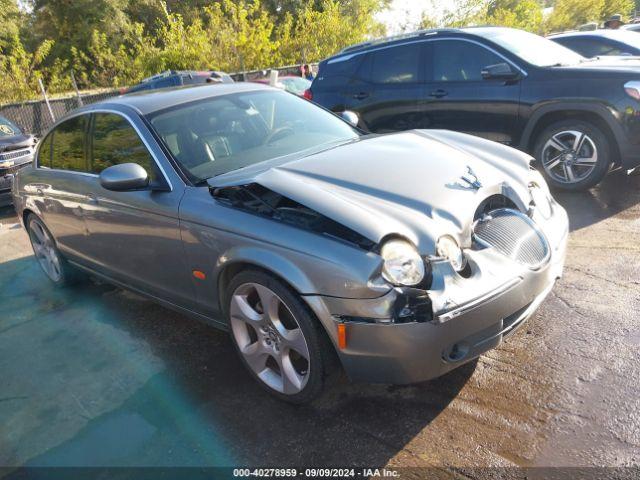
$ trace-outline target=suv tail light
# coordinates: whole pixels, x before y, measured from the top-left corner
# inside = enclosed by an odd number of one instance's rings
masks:
[[[303,97],[308,100],[313,100],[313,94],[311,90],[312,89],[306,89],[303,94]]]

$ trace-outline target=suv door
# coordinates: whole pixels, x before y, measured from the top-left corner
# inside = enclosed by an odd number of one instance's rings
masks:
[[[506,144],[515,144],[519,139],[518,115],[520,96],[520,80],[483,79],[481,72],[487,66],[506,63],[515,69],[506,59],[489,49],[475,42],[459,39],[440,39],[431,41],[427,56],[426,68],[429,81],[427,85],[427,100],[425,110],[428,120],[429,128],[448,129],[476,135]]]
[[[38,151],[35,174],[30,177],[34,180],[25,186],[25,191],[29,192],[31,198],[36,204],[44,222],[55,238],[58,247],[64,254],[78,258],[83,258],[85,253],[87,230],[83,218],[83,213],[86,206],[86,196],[94,179],[92,175],[88,174],[86,156],[86,131],[88,127],[89,116],[85,114],[70,118],[57,125],[42,141]]]
[[[92,117],[89,147],[89,171],[96,175],[89,197],[89,207],[86,211],[85,218],[90,236],[89,254],[93,262],[108,276],[134,287],[184,307],[193,307],[194,295],[190,276],[184,261],[183,248],[179,231],[178,207],[184,191],[184,186],[171,185],[136,129],[122,114],[107,112],[95,112]],[[136,163],[146,170],[151,180],[149,188],[135,191],[112,191],[104,189],[100,184],[98,174],[107,167],[123,163]]]
[[[423,51],[425,42],[421,41],[377,49],[366,54],[355,77],[351,83],[352,109],[359,113],[364,127],[370,131],[380,133],[424,127],[424,99],[425,89],[422,64],[423,60]]]

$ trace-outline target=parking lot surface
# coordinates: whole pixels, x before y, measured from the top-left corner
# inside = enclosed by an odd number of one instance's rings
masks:
[[[339,376],[323,398],[310,406],[294,407],[271,398],[246,374],[226,334],[120,289],[91,282],[75,289],[61,290],[50,285],[33,258],[28,239],[10,208],[0,212],[0,466],[189,466],[230,465],[433,466],[445,475],[459,475],[466,468],[494,466],[627,466],[640,464],[640,195],[640,178],[614,173],[590,193],[556,194],[570,214],[571,232],[565,274],[534,317],[502,345],[473,363],[432,382],[407,387],[354,385]]]

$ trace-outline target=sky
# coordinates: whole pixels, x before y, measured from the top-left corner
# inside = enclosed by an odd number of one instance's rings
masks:
[[[434,0],[433,2],[428,0],[392,0],[391,4],[389,9],[379,13],[376,17],[387,26],[388,34],[394,34],[399,33],[403,25],[409,25],[408,30],[415,29],[419,23],[423,11],[428,9],[432,12],[444,9],[439,7],[439,4],[443,7],[448,3],[453,3],[440,0]]]

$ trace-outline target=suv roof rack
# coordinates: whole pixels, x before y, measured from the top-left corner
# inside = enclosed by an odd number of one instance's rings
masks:
[[[441,33],[452,32],[456,32],[460,29],[452,28],[438,28],[434,29],[425,29],[412,32],[395,35],[394,36],[382,37],[352,45],[345,48],[339,52],[341,54],[356,51],[371,46],[394,41]]]

